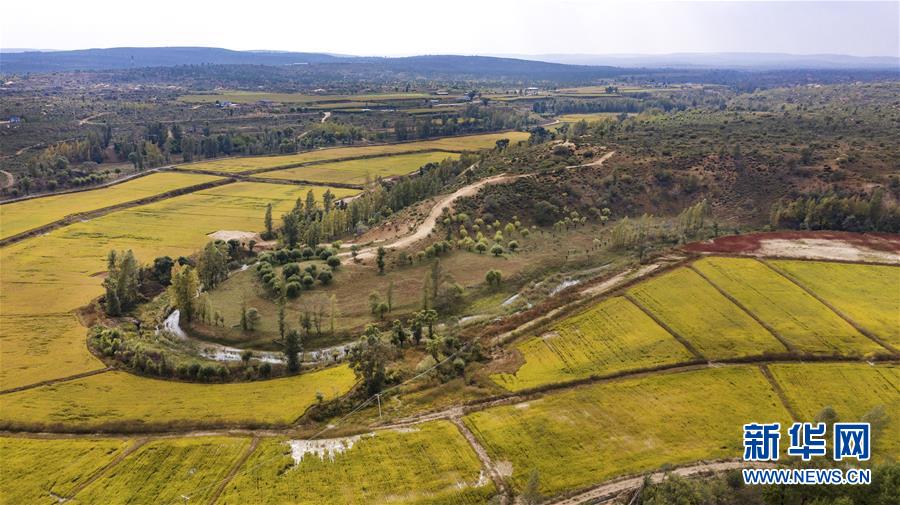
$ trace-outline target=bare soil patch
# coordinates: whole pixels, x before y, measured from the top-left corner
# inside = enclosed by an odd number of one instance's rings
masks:
[[[863,262],[900,263],[900,235],[881,233],[859,233],[828,231],[789,231],[787,232],[770,232],[722,237],[708,241],[686,244],[683,249],[690,252],[713,254],[736,254],[741,255]]]

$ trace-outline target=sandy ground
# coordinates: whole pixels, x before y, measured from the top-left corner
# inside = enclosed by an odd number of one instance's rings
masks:
[[[811,259],[828,259],[858,262],[873,262],[900,263],[900,253],[874,250],[863,246],[840,240],[816,239],[810,238],[797,240],[777,239],[766,239],[761,241],[760,247],[757,252],[759,256],[772,256]]]
[[[258,233],[245,231],[233,230],[220,230],[208,235],[211,239],[227,241],[232,239],[236,239],[243,242],[247,242],[251,240],[258,242],[262,242],[260,235]]]

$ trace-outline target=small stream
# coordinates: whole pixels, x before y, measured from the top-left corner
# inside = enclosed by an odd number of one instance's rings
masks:
[[[176,309],[171,312],[156,330],[157,334],[164,332],[196,345],[202,357],[218,361],[241,361],[241,355],[247,350],[199,340],[191,337],[180,327],[180,311]],[[333,361],[339,361],[344,359],[353,343],[352,342],[321,349],[313,350],[302,353],[301,360],[304,364],[314,364]],[[253,354],[253,359],[263,362],[275,364],[284,363],[284,356],[281,352],[273,351],[261,351],[249,349]]]

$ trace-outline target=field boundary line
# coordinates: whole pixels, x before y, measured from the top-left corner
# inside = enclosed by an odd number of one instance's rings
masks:
[[[658,317],[629,293],[625,292],[622,296],[637,307],[654,321],[658,325],[667,332],[687,349],[692,354],[699,359],[706,361],[711,361],[704,356],[686,339]]]
[[[863,327],[847,315],[806,286],[792,275],[767,261],[757,258],[758,261],[770,269],[796,285],[802,289],[848,323],[862,334],[889,351],[895,356],[900,355],[900,351],[884,341],[879,337]]]
[[[794,422],[799,422],[801,419],[797,412],[788,399],[783,389],[774,376],[766,363],[761,363],[757,367],[768,382],[789,414]]]
[[[13,244],[75,223],[79,221],[98,218],[114,212],[145,205],[196,192],[237,182],[237,178],[224,178],[205,183],[189,186],[110,206],[79,213],[70,214],[60,219],[0,240],[0,248],[8,246]]]
[[[260,439],[259,437],[253,437],[249,446],[231,468],[225,478],[221,480],[219,485],[215,489],[207,503],[210,505],[214,505],[225,488],[235,476],[241,468],[255,451],[258,446]]]
[[[456,426],[458,430],[476,454],[482,465],[482,471],[486,472],[489,477],[493,482],[500,497],[500,503],[504,505],[509,503],[510,494],[510,490],[496,466],[485,448],[470,429],[465,424],[459,416],[450,416],[449,421]]]
[[[43,386],[80,379],[108,372],[113,371],[114,367],[106,367],[99,369],[93,370],[72,375],[38,382],[30,384],[2,390],[0,390],[0,395],[3,395],[31,389]]]
[[[142,447],[148,442],[147,438],[136,439],[135,442],[112,460],[93,474],[84,482],[80,484],[65,497],[66,501],[71,500],[80,492],[104,475],[107,472]]]
[[[126,182],[144,177],[159,172],[162,167],[156,167],[107,182],[96,185],[84,187],[67,189],[53,192],[33,194],[0,201],[0,206],[15,203],[48,197],[85,192],[112,187]]]
[[[706,281],[711,286],[732,303],[739,308],[764,328],[788,350],[788,352],[794,353],[799,352],[797,348],[780,334],[776,329],[763,320],[742,303],[698,269],[692,263],[686,266],[693,271]]]
[[[654,483],[661,482],[669,473],[684,477],[703,476],[741,468],[772,468],[776,466],[772,463],[756,462],[747,462],[735,459],[706,462],[697,462],[667,470],[658,470],[651,473],[635,474],[619,477],[577,493],[549,500],[545,503],[553,505],[578,505],[590,503],[607,503],[624,493],[639,488],[643,485],[645,477],[649,477]]]
[[[333,163],[362,160],[413,154],[437,153],[460,154],[466,151],[435,148],[427,148],[393,153],[382,153],[344,157],[339,158],[292,163],[268,168],[259,168],[238,172],[238,174],[249,176],[269,172]],[[347,147],[352,148],[355,146],[348,146]]]

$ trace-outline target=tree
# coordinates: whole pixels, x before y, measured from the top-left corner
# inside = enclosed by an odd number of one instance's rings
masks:
[[[171,272],[174,262],[172,258],[168,256],[163,256],[155,259],[153,264],[152,271],[153,276],[158,282],[164,286],[168,286],[171,281]]]
[[[341,262],[340,258],[336,255],[331,255],[333,256],[329,256],[326,262],[327,265],[334,270],[338,269],[340,267],[341,263]]]
[[[200,281],[194,268],[188,265],[177,264],[173,267],[172,274],[172,282],[169,288],[170,296],[174,305],[180,312],[180,320],[190,323],[193,319],[196,311],[196,296],[200,288]]]
[[[337,300],[336,295],[332,294],[329,299],[330,310],[329,312],[330,334],[333,336],[335,333],[335,329],[336,317],[338,316],[337,309]]]
[[[404,344],[407,339],[407,334],[405,329],[401,320],[398,319],[393,321],[392,343],[397,346],[402,348]]]
[[[358,343],[350,349],[348,362],[358,377],[362,379],[367,395],[378,394],[383,388],[386,377],[386,365],[392,353],[390,347],[381,341],[379,329],[374,325],[368,325]]]
[[[497,257],[501,256],[503,254],[504,250],[499,244],[494,244],[491,248],[491,254]]]
[[[227,268],[228,257],[224,247],[214,241],[210,241],[206,245],[200,255],[197,267],[198,275],[202,284],[205,289],[212,289],[227,278],[228,274],[228,266]]]
[[[285,337],[284,353],[286,360],[288,372],[298,372],[300,368],[300,362],[299,353],[302,352],[302,343],[300,333],[296,330],[293,329],[288,331]]]
[[[288,212],[282,216],[283,225],[282,230],[283,238],[285,245],[289,248],[295,248],[299,240],[299,219],[296,213],[292,212]]]
[[[430,285],[431,291],[430,296],[433,301],[437,297],[440,286],[444,279],[444,275],[442,265],[440,259],[437,259],[432,263],[429,275]]]
[[[246,310],[247,329],[250,331],[254,331],[258,325],[261,319],[261,316],[259,312],[256,308],[251,307]]]
[[[507,248],[512,252],[516,252],[519,247],[519,243],[517,241],[513,240],[508,243]]]
[[[499,287],[502,281],[502,272],[498,270],[492,269],[485,274],[485,279],[489,286],[495,287]]]
[[[285,338],[286,325],[285,321],[286,297],[286,287],[282,286],[279,297],[278,306],[278,318],[279,334],[282,339]]]
[[[385,258],[386,252],[383,247],[378,247],[377,252],[376,263],[378,268],[379,274],[383,274],[385,266]]]
[[[393,292],[394,286],[393,280],[391,281],[390,281],[387,289],[386,300],[388,311],[392,311]]]
[[[265,226],[266,240],[271,239],[274,232],[273,228],[272,207],[272,203],[267,204],[264,221],[265,221]]]

